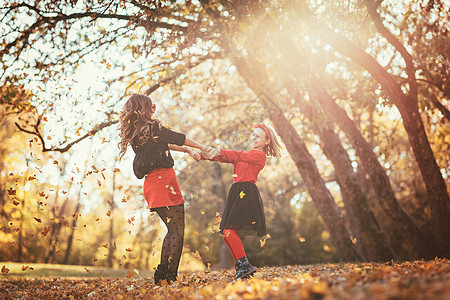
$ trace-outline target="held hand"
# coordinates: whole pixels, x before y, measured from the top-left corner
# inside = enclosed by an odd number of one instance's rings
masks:
[[[211,148],[205,153],[204,151],[203,154],[207,159],[211,159],[215,158],[215,157],[220,155],[220,149]]]
[[[201,160],[201,153],[198,151],[194,151],[191,149],[187,148],[187,150],[186,150],[191,157],[197,162]]]

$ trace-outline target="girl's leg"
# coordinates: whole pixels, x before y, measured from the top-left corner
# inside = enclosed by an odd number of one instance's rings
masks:
[[[246,256],[244,249],[243,244],[236,231],[237,230],[225,229],[223,232],[223,238],[229,249],[232,255],[235,260],[236,261],[245,256]]]
[[[232,247],[230,246],[232,245],[228,242],[227,238],[223,236],[223,239],[231,254],[234,260],[236,261],[237,259]]]
[[[161,265],[167,265],[170,273],[177,274],[179,264],[183,247],[184,237],[185,222],[184,215],[184,206],[174,206],[170,207],[166,207],[160,208],[155,209],[158,214],[165,224],[168,230],[168,231],[164,239],[161,251]]]

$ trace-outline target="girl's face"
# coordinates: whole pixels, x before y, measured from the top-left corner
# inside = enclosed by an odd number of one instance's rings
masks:
[[[263,147],[269,144],[269,140],[263,128],[257,127],[259,128],[255,128],[253,132],[251,137],[251,141],[252,149],[261,151],[265,148]]]

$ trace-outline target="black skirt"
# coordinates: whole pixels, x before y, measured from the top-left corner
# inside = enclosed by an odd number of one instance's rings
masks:
[[[237,182],[231,186],[222,216],[220,227],[220,231],[222,234],[224,229],[229,229],[236,230],[239,236],[254,235],[261,237],[266,235],[266,224],[263,203],[258,188],[254,183],[248,182]]]

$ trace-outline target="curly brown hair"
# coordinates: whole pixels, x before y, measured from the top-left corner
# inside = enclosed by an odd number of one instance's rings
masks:
[[[152,106],[153,104],[151,98],[147,96],[139,94],[133,94],[127,101],[125,104],[120,117],[119,135],[121,140],[118,144],[120,151],[119,158],[123,157],[127,150],[128,145],[132,145],[136,143],[136,138],[140,132],[145,131],[146,140],[147,139],[153,136],[150,129],[152,124],[160,124],[159,120],[152,118]],[[147,141],[138,140],[140,144]]]

